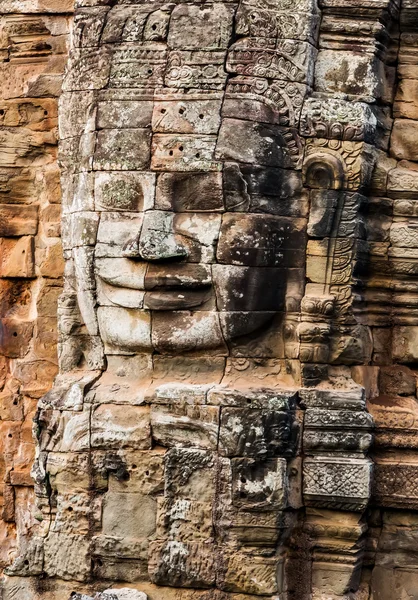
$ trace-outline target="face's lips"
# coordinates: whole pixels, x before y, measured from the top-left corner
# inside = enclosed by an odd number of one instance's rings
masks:
[[[147,271],[145,279],[145,290],[193,290],[207,288],[212,285],[212,279],[210,265],[204,265],[188,263],[174,265],[149,265]]]
[[[103,259],[98,262],[96,276],[101,289],[112,303],[127,308],[135,307],[161,311],[184,310],[198,307],[205,303],[211,298],[213,291],[210,265],[203,264],[185,263],[173,265],[165,264],[137,263],[128,259]],[[125,302],[123,294],[124,288],[129,301]]]
[[[210,299],[212,291],[211,287],[200,290],[181,289],[175,290],[152,291],[146,292],[144,298],[144,308],[152,310],[183,310],[198,307]]]
[[[211,265],[193,263],[171,264],[156,264],[134,261],[124,258],[110,258],[108,259],[97,259],[96,276],[109,285],[121,288],[127,288],[144,291],[167,291],[174,292],[178,290],[204,290],[212,286]]]

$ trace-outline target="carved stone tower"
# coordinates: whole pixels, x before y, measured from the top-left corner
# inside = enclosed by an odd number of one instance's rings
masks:
[[[65,55],[68,28],[61,22],[62,44],[56,52],[47,32],[57,32],[45,18],[54,8],[5,0],[5,66],[18,37],[21,63],[29,50],[42,65],[44,79],[17,92],[8,90],[3,143],[30,135],[10,127],[35,128],[29,147],[19,141],[13,164],[6,164],[0,210],[2,301],[0,348],[4,356],[3,403],[38,399],[33,432],[37,444],[32,472],[36,501],[31,502],[30,478],[17,477],[23,434],[12,450],[4,448],[4,507],[12,497],[15,513],[3,509],[10,552],[2,582],[4,600],[147,600],[279,600],[401,600],[418,596],[417,530],[418,488],[416,379],[418,371],[417,269],[418,228],[418,3],[411,0],[305,0],[77,0],[62,90],[45,89],[45,52]],[[45,96],[59,96],[59,167],[61,172],[63,285],[61,290],[51,248],[59,232],[44,225],[54,212],[53,179],[58,170],[51,128],[32,115],[44,109]],[[39,359],[54,361],[53,328],[40,351],[37,337],[49,329],[55,314],[43,296],[58,292],[58,377],[38,393],[28,393],[28,382],[45,377]],[[23,176],[34,189],[32,203],[16,194]],[[9,418],[27,432],[31,410]],[[25,33],[19,13],[40,13]],[[40,95],[29,107],[23,119],[22,99]],[[7,222],[11,219],[25,221],[19,229]],[[21,291],[10,302],[10,285]],[[31,39],[39,29],[43,43]]]

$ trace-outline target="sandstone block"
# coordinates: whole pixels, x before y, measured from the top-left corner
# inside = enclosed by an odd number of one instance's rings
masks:
[[[174,501],[158,498],[158,504],[157,527],[157,538],[164,538],[175,539],[186,542],[196,542],[208,540],[214,536],[211,503],[192,501],[181,499]]]
[[[146,128],[151,126],[151,122],[153,109],[153,102],[149,100],[109,100],[98,102],[97,125],[99,129],[127,129]]]
[[[278,456],[292,456],[296,451],[299,429],[294,414],[280,411],[236,408],[224,408],[221,413],[219,437],[219,453],[224,456],[243,456],[263,458]]]
[[[217,134],[221,122],[220,109],[223,102],[217,93],[212,100],[209,94],[201,99],[196,95],[197,97],[180,95],[175,99],[166,99],[162,97],[155,102],[152,120],[152,130],[159,133],[206,134]]]
[[[219,263],[234,264],[253,267],[279,267],[290,266],[295,267],[304,265],[305,258],[300,251],[305,245],[304,221],[288,220],[284,217],[277,217],[268,215],[228,214],[223,217],[217,249],[217,258]]]
[[[394,116],[409,119],[418,119],[418,80],[406,78],[405,79],[401,79],[398,85],[394,106]]]
[[[31,236],[23,236],[16,240],[4,238],[0,240],[0,273],[2,277],[27,278],[32,278],[34,275],[34,238]]]
[[[111,247],[115,246],[121,248],[121,255],[124,251],[129,252],[131,243],[133,247],[133,251],[135,251],[135,242],[138,238],[143,222],[143,217],[142,213],[126,212],[106,212],[101,214],[97,235],[97,241],[102,244],[105,244]]]
[[[222,571],[219,582],[221,589],[228,591],[249,594],[264,595],[275,594],[277,591],[277,584],[276,573],[278,568],[277,559],[258,556],[240,551],[235,552],[225,552],[222,558]]]
[[[218,310],[225,311],[282,311],[284,306],[286,283],[286,273],[284,269],[278,268],[264,268],[229,265],[221,265],[215,264],[213,268],[213,277],[218,306]],[[263,288],[263,294],[260,298],[259,290]],[[243,290],[236,294],[235,290]]]
[[[17,237],[27,235],[34,235],[37,233],[38,221],[38,207],[34,205],[23,206],[19,205],[12,205],[2,204],[0,207],[0,236],[7,237]]]
[[[227,48],[232,31],[232,25],[233,13],[232,8],[225,4],[217,4],[215,3],[204,8],[197,6],[186,4],[179,5],[174,10],[171,17],[168,38],[168,44],[171,48],[192,49],[215,48]],[[199,26],[204,19],[205,24],[204,28]]]
[[[131,406],[129,407],[121,405],[103,404],[93,410],[91,420],[91,445],[95,448],[102,448],[113,449],[126,448],[149,449],[151,444],[150,431],[150,417],[148,408],[140,406]]]
[[[282,458],[264,461],[242,458],[234,458],[231,460],[232,480],[232,499],[234,506],[242,510],[259,510],[261,511],[282,509],[286,507],[287,501],[287,493],[286,460]]]
[[[3,355],[12,358],[23,358],[29,351],[29,346],[33,331],[34,323],[29,321],[22,321],[11,318],[2,318],[0,321],[0,350]]]
[[[130,288],[136,290],[140,290],[144,289],[145,282],[146,266],[142,263],[136,263],[125,258],[98,258],[95,262],[97,276],[109,285],[125,289]]]
[[[175,446],[184,447],[193,447],[211,450],[216,450],[218,441],[219,419],[219,407],[210,406],[193,406],[186,404],[181,404],[177,405],[151,405],[151,419],[152,435],[154,439],[164,447],[171,447]]]
[[[95,170],[143,170],[148,168],[149,164],[151,135],[149,131],[145,129],[128,129],[108,129],[100,131],[97,138],[97,147],[94,155],[93,164]]]
[[[221,166],[215,159],[214,154],[216,141],[216,137],[211,135],[155,134],[153,140],[151,166],[153,170],[160,171],[177,171],[181,172],[200,171],[215,171],[220,170]]]
[[[388,186],[387,188],[389,197],[396,198],[414,198],[418,190],[418,171],[401,167],[390,170],[388,176]]]
[[[222,177],[220,173],[162,173],[158,178],[156,193],[155,208],[159,210],[172,210],[176,212],[201,211],[222,211],[224,207],[222,188]]]
[[[123,539],[130,538],[145,539],[151,536],[155,533],[156,521],[156,511],[157,507],[156,500],[151,497],[138,493],[124,493],[108,492],[105,496],[103,501],[102,524],[102,531],[104,535],[111,536]]]
[[[166,454],[165,465],[165,497],[171,499],[176,498],[202,502],[213,502],[216,486],[215,455],[211,452],[206,450],[191,448],[179,448],[170,448]]]
[[[110,48],[103,46],[98,49],[91,48],[89,49],[74,49],[70,58],[66,76],[63,85],[63,91],[83,91],[101,89],[105,87],[109,80],[111,61],[109,60]]]
[[[316,90],[324,92],[338,92],[349,94],[367,102],[382,98],[390,102],[393,94],[393,81],[395,74],[394,69],[388,68],[377,58],[372,59],[369,54],[326,49],[319,51],[315,69]]]
[[[104,172],[96,174],[94,188],[96,210],[109,211],[129,211],[138,212],[147,210],[153,208],[154,204],[155,186],[155,175],[148,173],[127,172],[109,173]]]
[[[216,147],[216,157],[221,159],[271,167],[298,168],[300,164],[303,147],[303,141],[295,130],[284,128],[274,125],[256,123],[239,119],[230,119],[224,118],[220,130]]]
[[[226,354],[226,347],[222,334],[218,315],[209,311],[196,311],[192,313],[179,310],[170,313],[159,311],[153,315],[152,336],[152,345],[161,353],[166,354],[190,352],[203,349],[208,352],[217,354],[222,356]]]
[[[226,68],[228,72],[243,75],[258,76],[295,82],[311,84],[313,79],[313,73],[317,51],[311,44],[294,40],[281,39],[274,43],[273,47],[263,44],[263,38],[244,38],[234,43],[229,50]]]
[[[198,89],[214,91],[223,89],[227,78],[224,67],[227,52],[224,50],[209,49],[211,50],[176,50],[169,53],[168,66],[164,79],[165,85],[172,88],[185,89]]]
[[[59,577],[65,580],[67,579],[79,581],[83,581],[89,576],[90,570],[89,543],[84,536],[76,535],[67,535],[56,533],[50,533],[45,541],[45,558],[44,569],[47,574],[52,577]]]
[[[170,541],[164,542],[156,541],[150,542],[150,554],[148,571],[152,582],[161,585],[173,585],[177,587],[186,587],[209,588],[215,584],[215,561],[214,544],[208,543]]]
[[[304,459],[304,476],[303,490],[305,503],[312,506],[317,506],[341,508],[348,510],[361,511],[367,503],[371,492],[371,462],[364,458],[342,458],[319,456]]]
[[[130,309],[118,307],[103,306],[98,308],[97,315],[99,325],[100,333],[109,353],[123,354],[147,350],[151,347],[151,328],[150,317],[148,313],[134,309]]]
[[[414,161],[418,160],[418,149],[417,145],[418,125],[418,120],[414,121],[410,119],[395,119],[391,136],[391,143],[390,150],[392,156],[398,159],[404,159]]]

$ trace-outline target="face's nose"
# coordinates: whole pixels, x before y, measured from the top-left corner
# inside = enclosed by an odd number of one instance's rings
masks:
[[[163,211],[148,211],[144,213],[144,218],[139,238],[137,249],[133,249],[132,244],[127,251],[126,256],[142,258],[145,261],[160,261],[176,259],[180,260],[188,257],[188,251],[186,247],[176,235],[174,231],[174,214]]]

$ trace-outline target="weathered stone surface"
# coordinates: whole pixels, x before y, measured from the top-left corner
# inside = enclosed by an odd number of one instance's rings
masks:
[[[401,600],[416,597],[417,423],[417,218],[418,160],[416,147],[417,11],[412,0],[239,0],[194,1],[76,0],[69,59],[66,46],[72,6],[52,0],[5,0],[0,19],[0,418],[0,568],[8,568],[1,584],[4,600],[118,599],[165,600],[249,600],[272,596],[289,600]],[[57,123],[60,137],[61,193],[56,148]],[[66,71],[58,111],[56,102],[65,65]]]
[[[418,131],[418,121],[414,121],[409,119],[395,119],[391,139],[391,155],[398,159],[403,159],[417,161],[418,159],[418,152],[416,146],[416,139]]]

